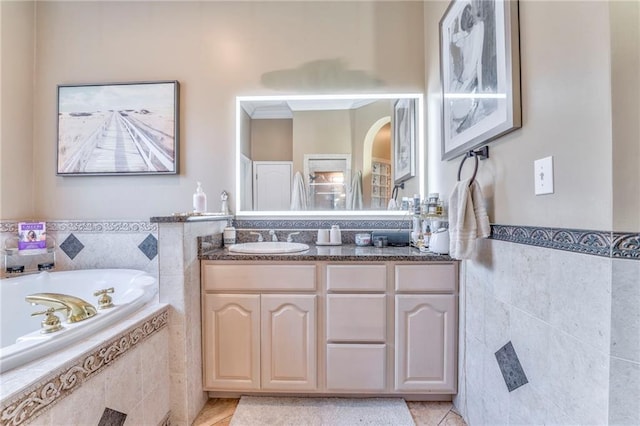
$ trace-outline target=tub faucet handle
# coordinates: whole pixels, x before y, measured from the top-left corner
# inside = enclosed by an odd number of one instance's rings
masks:
[[[111,288],[103,289],[97,291],[92,294],[95,296],[101,296],[98,301],[98,309],[104,309],[114,307],[111,296],[108,295],[108,293],[114,293],[114,289],[112,286]]]
[[[55,311],[66,310],[66,308],[59,308],[57,309],[52,307],[43,311],[35,312],[30,315],[32,316],[45,315],[45,319],[41,323],[41,333],[45,334],[54,332],[59,330],[62,328],[60,319],[54,314]]]

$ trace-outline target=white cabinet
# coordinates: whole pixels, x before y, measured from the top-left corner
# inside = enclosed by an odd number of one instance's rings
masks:
[[[396,349],[395,368],[395,391],[423,391],[449,393],[456,393],[456,377],[457,303],[457,264],[453,263],[433,264],[395,265],[395,345]]]
[[[203,347],[205,372],[204,379],[205,389],[223,389],[256,390],[260,388],[260,295],[236,295],[204,294],[203,313],[204,320]]]
[[[386,388],[386,358],[387,348],[385,344],[327,344],[327,370],[326,379],[328,391],[337,392],[384,392]]]
[[[387,391],[387,357],[388,347],[386,343],[388,323],[387,318],[387,266],[383,264],[362,264],[327,264],[326,269],[327,282],[326,309],[326,384],[328,391],[340,393],[347,392],[380,393]]]
[[[395,389],[399,391],[424,391],[450,393],[456,391],[455,374],[455,364],[457,360],[455,340],[456,334],[456,301],[454,295],[427,294],[423,295],[396,295],[396,312],[395,316],[396,330]]]
[[[316,295],[261,295],[261,302],[262,339],[261,348],[261,355],[262,389],[273,390],[312,390],[316,388]]]
[[[203,283],[203,363],[204,389],[232,391],[252,390],[313,391],[317,386],[316,294],[294,294],[290,292],[316,291],[316,265],[298,263],[286,265],[260,264],[217,264],[203,261],[202,269]],[[269,294],[269,289],[288,292],[287,294]],[[261,293],[243,294],[258,289]]]
[[[204,386],[207,391],[277,393],[398,395],[451,394],[456,392],[457,332],[457,262],[290,262],[202,261]]]

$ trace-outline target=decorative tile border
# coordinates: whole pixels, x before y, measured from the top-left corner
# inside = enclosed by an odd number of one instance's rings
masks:
[[[613,232],[612,237],[612,257],[617,258],[628,258],[640,260],[640,233],[634,233],[630,234]]]
[[[606,257],[625,258],[640,260],[640,233],[626,233],[558,228],[551,228],[524,226],[498,225],[492,225],[492,232],[490,238],[498,240],[562,250],[572,252]]]
[[[156,223],[152,223],[148,221],[46,221],[47,231],[68,232],[93,232],[97,233],[106,232],[157,232],[158,226]],[[0,224],[0,232],[17,232],[17,228],[18,222],[12,221],[2,221]]]
[[[20,425],[31,420],[71,393],[80,388],[83,382],[101,371],[130,350],[163,328],[168,325],[168,308],[164,308],[161,312],[155,314],[148,319],[134,326],[91,351],[77,358],[26,389],[10,401],[3,401],[0,410],[0,425]]]
[[[333,225],[339,225],[342,230],[366,230],[370,231],[375,230],[411,229],[412,225],[412,217],[408,215],[406,220],[384,220],[338,219],[334,220],[328,219],[317,220],[313,219],[307,219],[285,220],[282,219],[268,220],[261,219],[257,220],[250,220],[246,219],[238,220],[234,220],[234,226],[239,229],[263,229],[314,230],[322,228],[329,228]]]

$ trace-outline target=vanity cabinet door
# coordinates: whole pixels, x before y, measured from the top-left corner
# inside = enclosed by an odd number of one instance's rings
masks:
[[[316,323],[316,295],[268,295],[262,294],[261,299],[262,333],[262,389],[269,390],[315,390],[317,386],[316,371],[317,358]]]
[[[455,393],[456,389],[455,377],[456,369],[456,296],[443,294],[425,294],[421,295],[396,295],[396,329],[395,390],[400,391],[421,391]]]
[[[204,322],[203,344],[204,384],[206,390],[230,389],[237,390],[259,390],[260,383],[260,295],[243,295],[205,294],[203,310]]]

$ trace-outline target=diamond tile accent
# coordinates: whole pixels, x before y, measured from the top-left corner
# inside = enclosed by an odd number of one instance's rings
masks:
[[[127,415],[127,414],[106,407],[99,421],[98,426],[120,426],[124,425]]]
[[[60,246],[60,248],[69,258],[73,260],[79,253],[84,247],[84,246],[80,241],[74,234],[70,234],[64,241]]]
[[[138,247],[148,258],[149,260],[153,260],[156,256],[158,251],[158,242],[156,238],[150,233],[145,239]]]
[[[510,341],[495,353],[496,359],[504,379],[509,391],[510,392],[529,382],[521,365],[511,342]]]

